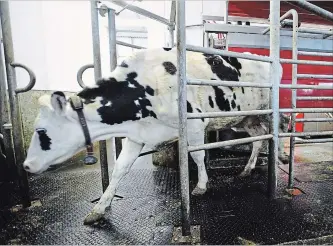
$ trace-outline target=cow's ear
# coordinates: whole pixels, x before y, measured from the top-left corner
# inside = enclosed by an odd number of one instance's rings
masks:
[[[55,91],[51,96],[51,103],[52,107],[58,114],[62,114],[64,111],[66,107],[67,103],[66,97],[64,93],[60,91]]]

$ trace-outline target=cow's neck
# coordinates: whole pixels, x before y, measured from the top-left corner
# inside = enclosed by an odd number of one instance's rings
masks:
[[[133,128],[133,122],[132,125],[129,121],[124,123],[115,125],[109,125],[102,123],[95,123],[91,124],[91,134],[94,141],[97,141],[109,139],[113,137],[126,137],[130,134],[129,129]]]
[[[113,137],[125,137],[129,136],[130,132],[128,131],[135,128],[135,123],[133,122],[124,122],[120,124],[109,125],[109,124],[102,123],[99,121],[97,121],[89,119],[91,117],[85,117],[92,142],[100,141],[109,139]],[[76,117],[72,117],[78,124],[78,130],[83,132],[83,131],[80,125],[78,117],[74,111],[73,111],[71,115]]]

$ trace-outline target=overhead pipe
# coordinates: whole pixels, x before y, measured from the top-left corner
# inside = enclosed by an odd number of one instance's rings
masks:
[[[285,1],[290,4],[308,11],[316,15],[326,19],[332,22],[333,22],[333,13],[330,12],[326,10],[304,0],[296,0],[292,1]]]

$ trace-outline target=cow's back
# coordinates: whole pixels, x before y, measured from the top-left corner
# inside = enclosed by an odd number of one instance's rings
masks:
[[[126,68],[122,68],[129,72],[136,72],[138,75],[137,79],[139,83],[145,86],[150,86],[154,91],[154,95],[147,96],[152,104],[152,109],[156,114],[158,119],[169,125],[178,126],[178,112],[177,51],[175,48],[170,50],[166,50],[162,49],[149,49],[136,52],[125,60]],[[187,90],[188,112],[210,112],[233,111],[243,111],[268,108],[269,98],[269,89],[245,87],[235,87],[221,86],[217,87],[209,86],[188,86]],[[269,64],[260,62],[242,59],[237,59],[241,67],[237,66],[238,70],[229,62],[221,58],[223,68],[222,73],[234,72],[237,71],[239,81],[261,83],[269,83]],[[216,69],[208,62],[209,56],[196,52],[187,51],[186,56],[186,66],[187,78],[211,80],[220,80],[222,74],[217,74]],[[221,128],[239,123],[244,117],[223,117],[225,118],[207,119],[204,122],[212,128]],[[227,78],[229,74],[224,74]]]

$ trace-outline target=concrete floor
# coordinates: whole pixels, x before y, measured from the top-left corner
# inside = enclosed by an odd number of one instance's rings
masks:
[[[297,144],[295,148],[295,163],[312,163],[328,161],[333,161],[333,142],[330,142],[326,143],[317,143],[301,144]],[[289,153],[289,149],[290,145],[289,142],[289,138],[285,138],[287,139],[283,139],[286,153]],[[298,139],[300,138],[296,138],[296,140]]]

